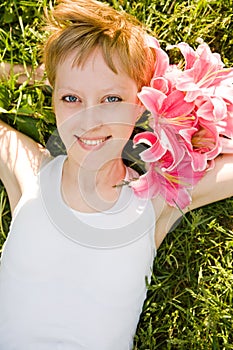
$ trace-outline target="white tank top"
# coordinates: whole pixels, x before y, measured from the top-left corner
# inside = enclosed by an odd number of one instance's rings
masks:
[[[22,197],[15,211],[8,237],[3,250],[0,271],[0,350],[128,350],[132,348],[133,338],[146,294],[146,277],[150,280],[152,263],[155,255],[154,236],[154,212],[151,202],[137,198],[129,187],[123,187],[118,201],[111,210],[101,213],[85,214],[72,211],[63,201],[60,190],[62,171],[65,156],[58,156],[44,167],[37,179],[34,189],[30,188]]]

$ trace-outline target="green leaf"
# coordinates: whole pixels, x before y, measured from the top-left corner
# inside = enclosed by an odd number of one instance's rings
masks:
[[[5,110],[7,110],[10,104],[10,98],[8,90],[6,86],[2,85],[1,87],[0,85],[0,104],[1,112],[3,112],[2,109]]]

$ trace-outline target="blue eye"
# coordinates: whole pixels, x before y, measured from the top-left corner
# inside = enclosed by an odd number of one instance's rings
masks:
[[[109,96],[105,98],[104,101],[105,102],[110,103],[121,102],[122,100],[122,98],[117,96]]]
[[[65,95],[67,96],[63,96],[62,99],[64,101],[70,103],[74,103],[80,100],[76,97],[72,95]]]

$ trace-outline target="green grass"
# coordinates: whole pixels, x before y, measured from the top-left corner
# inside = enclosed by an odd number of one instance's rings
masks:
[[[141,319],[136,337],[136,349],[144,350],[151,349],[233,349],[233,313],[232,304],[233,292],[232,288],[233,280],[233,198],[204,207],[188,214],[186,218],[174,232],[168,235],[158,252],[158,256],[154,264],[152,283],[149,287],[148,296]]]
[[[154,264],[152,280],[148,288],[148,295],[135,338],[135,350],[175,349],[218,350],[233,349],[233,265],[233,198],[199,209],[187,214],[177,229],[168,235],[161,246]],[[148,29],[159,38],[163,47],[183,40],[195,47],[197,38],[201,38],[211,45],[212,50],[220,53],[226,66],[233,66],[233,1],[208,0],[168,1],[162,0],[142,1],[111,0],[107,1],[118,9],[125,9],[143,21]],[[18,0],[5,0],[0,5],[0,60],[38,67],[41,57],[37,47],[43,40],[43,35],[40,31],[41,25],[41,15],[45,5],[51,6],[53,2],[48,0],[28,1]],[[0,86],[0,117],[44,145],[55,128],[53,113],[51,109],[51,92],[39,83],[30,86],[27,81],[22,85],[16,85],[16,77],[12,77]],[[5,241],[11,220],[8,201],[3,186],[0,185],[0,246]]]

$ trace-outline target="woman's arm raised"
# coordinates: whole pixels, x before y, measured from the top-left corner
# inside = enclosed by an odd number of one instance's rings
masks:
[[[204,177],[200,181],[192,191],[192,202],[189,207],[188,211],[205,205],[211,203],[233,196],[233,154],[222,154],[217,157],[215,161],[215,167],[206,173]]]
[[[186,213],[189,211],[203,206],[233,196],[233,154],[225,154],[217,157],[215,161],[215,167],[206,173],[204,177],[200,180],[191,193],[192,201],[188,207],[182,211],[174,207],[167,205],[164,200],[162,202],[161,198],[156,198],[152,200],[155,210],[157,218],[156,226],[155,239],[156,247],[158,248],[169,231],[176,222],[182,215],[182,212]]]
[[[1,121],[0,122],[0,177],[7,191],[12,213],[25,188],[37,172],[42,160],[42,156],[47,157],[48,154],[42,146],[23,134]],[[27,80],[29,84],[33,84],[36,81],[42,81],[44,74],[44,66],[39,66],[33,72],[31,66],[25,67],[19,64],[13,65],[3,61],[0,65],[0,80],[8,80],[11,74],[15,75],[17,78],[17,83],[21,84]]]
[[[27,136],[23,134],[1,121],[0,122],[0,177],[7,191],[12,213],[26,187],[30,185],[41,164],[43,157],[48,157],[49,153],[44,148],[44,147],[37,143]]]

